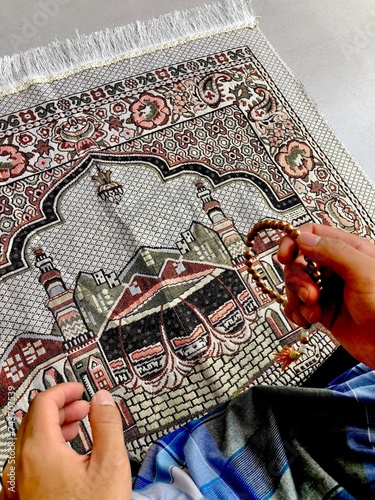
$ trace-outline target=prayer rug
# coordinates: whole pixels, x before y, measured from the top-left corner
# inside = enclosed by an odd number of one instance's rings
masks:
[[[250,280],[242,257],[244,237],[255,222],[267,218],[281,218],[298,226],[311,221],[336,226],[370,238],[374,237],[372,186],[331,131],[309,97],[271,47],[257,27],[247,2],[232,0],[218,5],[163,17],[152,22],[101,33],[28,53],[1,62],[3,91],[0,96],[0,176],[1,380],[0,402],[1,462],[8,456],[15,431],[36,393],[63,381],[82,381],[88,400],[100,388],[111,390],[121,412],[129,451],[139,460],[153,441],[195,417],[200,417],[252,384],[300,385],[334,351],[336,344],[320,325],[313,325],[307,355],[284,372],[274,363],[274,353],[299,339],[300,329],[286,319],[281,308]],[[264,231],[256,241],[257,269],[266,283],[283,292],[283,271],[276,258],[278,231]],[[72,446],[83,453],[90,450],[92,437],[86,420]]]

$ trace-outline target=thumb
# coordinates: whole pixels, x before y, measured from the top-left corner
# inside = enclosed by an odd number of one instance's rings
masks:
[[[355,281],[359,278],[367,277],[371,273],[371,269],[374,265],[374,259],[366,255],[341,239],[322,237],[312,233],[303,232],[298,237],[296,241],[301,252],[305,256],[310,257],[320,265],[330,267],[334,272],[340,276],[347,282],[352,280]]]
[[[121,416],[111,395],[107,390],[100,390],[93,397],[90,404],[90,422],[92,430],[93,442],[92,452],[90,460],[90,464],[104,468],[114,468],[120,465],[123,467],[130,467],[124,439]]]

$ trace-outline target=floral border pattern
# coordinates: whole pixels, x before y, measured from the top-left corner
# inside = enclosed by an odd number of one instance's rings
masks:
[[[316,221],[337,226],[367,236],[375,230],[366,212],[324,155],[248,47],[241,47],[129,78],[27,109],[0,119],[0,276],[27,266],[21,257],[19,266],[12,266],[11,253],[23,255],[23,246],[28,234],[36,229],[60,219],[50,206],[44,206],[44,202],[55,190],[56,196],[83,171],[78,168],[82,160],[93,153],[117,151],[125,154],[140,152],[164,158],[171,168],[189,162],[199,162],[219,172],[255,172],[271,187],[279,201],[295,193],[300,202]]]

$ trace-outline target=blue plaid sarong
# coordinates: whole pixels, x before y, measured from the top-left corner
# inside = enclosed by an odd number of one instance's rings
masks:
[[[133,499],[222,499],[328,499],[375,498],[375,372],[361,363],[336,379],[325,389],[266,386],[255,386],[202,418],[194,420],[159,440],[150,448],[138,474],[134,479]]]

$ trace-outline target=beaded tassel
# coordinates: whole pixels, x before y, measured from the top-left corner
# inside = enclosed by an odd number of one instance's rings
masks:
[[[306,345],[309,341],[308,331],[306,329],[302,329],[300,340],[299,339],[300,344],[298,348],[295,344],[291,347],[285,345],[280,352],[272,354],[276,357],[275,363],[282,365],[281,370],[283,371],[291,364],[299,359],[306,351]]]
[[[268,294],[271,298],[276,300],[278,303],[282,304],[286,301],[286,297],[281,295],[275,290],[269,288],[254,268],[253,264],[256,258],[256,255],[252,247],[254,243],[255,238],[259,232],[266,229],[279,230],[284,232],[289,235],[294,239],[297,239],[301,232],[290,224],[284,221],[271,220],[267,219],[255,224],[251,231],[248,234],[245,244],[247,248],[244,253],[245,261],[249,274],[251,274],[253,279],[263,292]]]
[[[244,253],[245,261],[248,271],[252,278],[263,293],[267,293],[271,298],[282,304],[286,304],[286,297],[282,295],[276,290],[270,289],[262,279],[258,272],[254,269],[253,265],[256,259],[256,255],[253,249],[254,241],[259,232],[266,229],[278,230],[282,231],[296,240],[301,233],[290,224],[284,221],[272,220],[267,219],[257,223],[248,234],[245,244],[247,248]],[[295,344],[291,347],[285,345],[280,352],[274,354],[276,363],[281,364],[281,369],[284,370],[292,363],[298,360],[306,351],[306,345],[309,341],[308,329],[311,325],[307,325],[302,329],[298,348]],[[317,263],[310,258],[305,257],[306,263],[305,271],[315,282],[321,290],[322,286],[321,271],[319,271]]]

